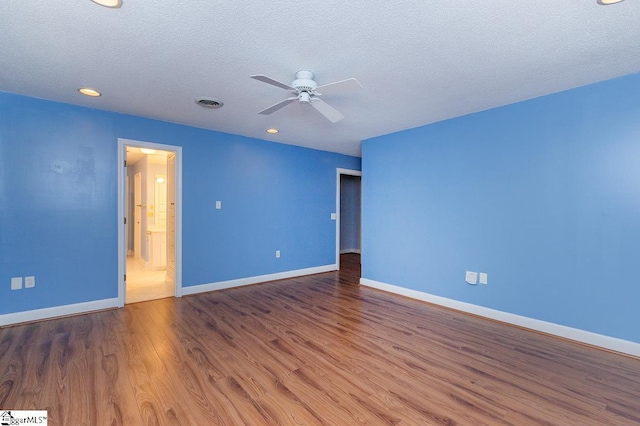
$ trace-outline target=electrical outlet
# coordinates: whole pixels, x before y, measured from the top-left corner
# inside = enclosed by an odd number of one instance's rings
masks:
[[[488,274],[486,273],[480,272],[479,275],[479,283],[484,285],[488,284]]]
[[[215,208],[217,209],[221,209],[221,201],[216,201]]]
[[[337,220],[337,214],[335,213],[331,213],[331,220]]]
[[[15,277],[11,278],[11,290],[18,290],[22,289],[22,277]]]
[[[281,255],[280,250],[278,250],[275,252],[275,256],[276,258],[280,258]]]
[[[29,276],[25,277],[25,288],[31,288],[35,287],[35,276]]]

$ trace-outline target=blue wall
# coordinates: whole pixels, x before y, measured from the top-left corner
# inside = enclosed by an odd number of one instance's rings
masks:
[[[637,271],[640,264],[640,73],[369,140],[363,142],[363,277],[368,279],[640,343],[640,276]],[[488,272],[488,286],[471,286],[465,283],[465,270]]]
[[[326,265],[335,263],[335,223],[329,216],[335,209],[336,168],[361,169],[359,158],[274,143],[119,114],[89,109],[0,92],[0,314],[71,304],[117,297],[117,137],[179,146],[183,146],[183,287]],[[36,288],[10,291],[10,277],[36,275]],[[222,210],[215,210],[215,200],[222,200]],[[275,250],[281,250],[282,258],[275,259]]]

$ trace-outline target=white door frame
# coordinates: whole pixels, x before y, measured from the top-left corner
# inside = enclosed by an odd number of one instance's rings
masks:
[[[175,230],[175,297],[182,297],[182,147],[178,146],[118,138],[118,173],[118,208],[117,212],[118,232],[118,307],[123,307],[125,302],[125,285],[124,276],[126,269],[126,226],[123,221],[126,216],[125,206],[126,190],[125,180],[126,176],[126,170],[124,163],[126,156],[126,147],[130,146],[175,152],[175,189],[176,193]]]
[[[345,175],[356,176],[362,177],[362,172],[357,170],[347,169],[341,168],[337,168],[336,175],[336,270],[340,270],[340,216],[341,212],[340,199],[340,195],[341,189],[340,180],[341,175]]]

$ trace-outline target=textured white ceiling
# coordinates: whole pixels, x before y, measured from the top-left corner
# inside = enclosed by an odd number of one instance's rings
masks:
[[[125,113],[263,139],[359,156],[361,140],[640,71],[640,0],[627,0],[616,5],[600,6],[593,0],[486,1],[470,0],[435,1],[421,0],[280,1],[160,0],[123,0],[122,9],[103,8],[88,0],[51,1],[35,0],[0,0],[0,91]],[[322,97],[347,117],[334,125],[308,105],[292,104],[268,117],[256,113],[288,96],[288,92],[249,78],[251,74],[264,74],[289,84],[299,69],[313,70],[319,85],[354,77],[365,87],[360,92]],[[204,96],[217,97],[226,105],[217,111],[196,106],[194,99]],[[75,90],[86,85],[104,93],[101,98],[86,98]],[[264,133],[267,127],[278,127],[281,133],[273,136]]]

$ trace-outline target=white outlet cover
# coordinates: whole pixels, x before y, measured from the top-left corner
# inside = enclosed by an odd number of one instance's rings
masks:
[[[31,288],[35,287],[35,276],[28,276],[24,278],[26,279],[25,280],[24,284],[25,288]]]
[[[280,258],[281,253],[280,252],[278,249],[276,252],[276,258]]]
[[[221,209],[221,201],[216,201],[216,205],[215,203],[216,209]]]
[[[479,283],[484,285],[488,284],[488,274],[486,273],[480,272],[479,275]]]
[[[465,279],[468,284],[475,285],[478,283],[478,272],[466,271],[466,274]]]
[[[336,213],[331,213],[331,220],[336,220],[337,216]]]

